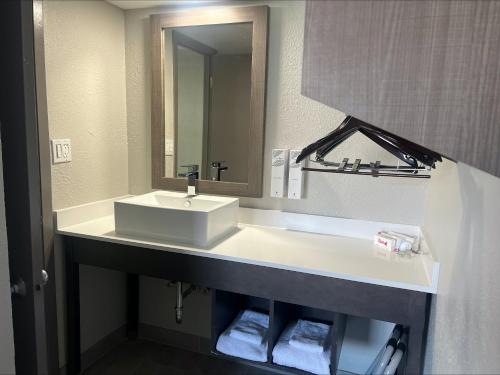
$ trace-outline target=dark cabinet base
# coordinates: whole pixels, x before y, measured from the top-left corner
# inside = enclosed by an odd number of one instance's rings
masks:
[[[65,237],[67,305],[68,326],[67,335],[68,375],[78,374],[80,370],[79,264],[83,264],[128,272],[128,337],[135,337],[137,330],[137,304],[138,298],[137,275],[143,275],[171,280],[187,282],[196,285],[211,288],[213,293],[212,350],[218,355],[215,350],[216,340],[242,309],[248,307],[263,310],[270,313],[269,349],[266,366],[295,373],[305,373],[272,364],[271,351],[289,321],[302,317],[333,323],[331,373],[336,373],[345,327],[346,315],[350,315],[402,324],[409,329],[409,342],[406,356],[400,367],[399,374],[421,374],[429,306],[431,295],[425,293],[344,280],[310,274],[223,260],[73,237]]]

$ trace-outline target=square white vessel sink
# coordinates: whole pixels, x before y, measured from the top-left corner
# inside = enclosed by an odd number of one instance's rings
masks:
[[[225,197],[202,195],[189,197],[184,193],[165,191],[157,191],[141,195],[127,198],[114,202],[115,222],[115,230],[117,234],[133,235],[143,237],[149,237],[200,246],[206,246],[223,237],[236,229],[239,203],[239,199]]]

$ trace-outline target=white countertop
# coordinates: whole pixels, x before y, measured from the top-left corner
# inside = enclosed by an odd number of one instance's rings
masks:
[[[418,231],[418,227],[413,227],[390,224],[324,217],[311,215],[284,213],[276,211],[245,209],[240,208],[240,223],[236,232],[208,248],[203,248],[160,240],[133,237],[115,234],[114,228],[113,199],[56,211],[56,228],[58,234],[85,238],[160,250],[175,252],[265,266],[379,285],[432,293],[436,293],[439,270],[439,263],[435,261],[424,240],[423,245],[424,253],[405,256],[387,252],[374,246],[370,237],[373,230],[405,228],[407,233]],[[282,228],[269,225],[277,222],[289,228],[302,226],[310,230],[316,224],[321,226],[317,231],[322,232],[329,231],[335,234],[320,234]],[[350,237],[340,235],[344,229]],[[353,233],[360,236],[353,237]]]

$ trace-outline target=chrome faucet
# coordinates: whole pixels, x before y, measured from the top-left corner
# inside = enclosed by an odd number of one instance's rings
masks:
[[[211,164],[212,175],[211,179],[214,181],[220,181],[221,179],[221,172],[228,169],[228,167],[224,165],[225,163],[225,161],[212,161]]]
[[[195,164],[191,165],[183,165],[180,167],[187,168],[187,172],[182,173],[178,173],[179,178],[180,177],[187,177],[188,179],[188,185],[187,192],[188,196],[195,196],[196,194],[196,180],[199,179],[199,172],[198,170],[199,166]]]

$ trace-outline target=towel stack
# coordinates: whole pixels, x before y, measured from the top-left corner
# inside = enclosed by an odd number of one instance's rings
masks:
[[[331,326],[325,324],[312,322],[305,320],[299,320],[288,325],[273,350],[273,362],[280,365],[292,367],[320,375],[325,375],[330,374],[330,365],[331,349],[330,332]]]
[[[216,348],[219,352],[232,356],[260,362],[265,362],[267,359],[267,347],[268,349],[267,337],[269,326],[269,315],[251,310],[246,310],[241,312],[233,322],[220,336],[217,343]]]

